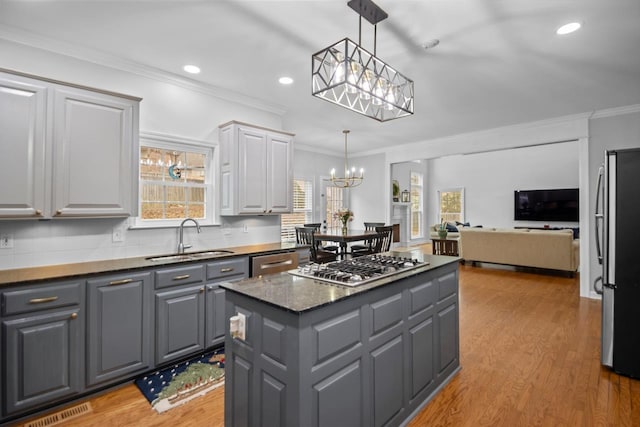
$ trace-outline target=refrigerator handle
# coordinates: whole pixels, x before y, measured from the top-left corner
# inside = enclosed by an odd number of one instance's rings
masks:
[[[602,276],[600,276],[596,278],[593,284],[593,288],[596,293],[600,295],[604,294],[603,293],[603,280]],[[597,285],[599,281],[601,284],[599,289]]]
[[[603,264],[603,259],[600,238],[601,235],[600,230],[600,223],[604,221],[604,213],[601,211],[599,211],[600,203],[600,197],[601,193],[602,181],[604,170],[603,165],[599,169],[598,174],[596,190],[595,217],[595,239],[596,245],[597,257],[599,264]],[[594,284],[594,290],[595,288],[595,282]]]

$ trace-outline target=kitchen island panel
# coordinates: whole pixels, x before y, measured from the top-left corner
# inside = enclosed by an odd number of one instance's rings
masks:
[[[432,347],[434,342],[434,326],[433,317],[428,317],[427,319],[418,324],[409,331],[410,336],[409,340],[410,350],[408,362],[412,364],[411,370],[413,374],[409,383],[410,389],[410,399],[415,399],[421,392],[434,383],[434,355],[432,351]]]
[[[362,426],[362,379],[364,375],[360,359],[344,367],[322,381],[313,385],[312,410],[308,419],[311,427],[355,426]]]
[[[373,425],[377,427],[389,424],[393,424],[392,419],[399,417],[403,413],[404,405],[403,391],[406,377],[404,374],[404,346],[403,335],[399,335],[371,353],[371,365],[373,376],[373,383],[372,388],[374,392],[373,400],[374,420]]]
[[[226,319],[238,313],[247,314],[246,342],[227,334],[225,344],[227,355],[231,362],[227,367],[225,388],[225,425],[231,426],[264,424],[265,416],[280,426],[367,425],[401,425],[432,398],[435,393],[459,370],[457,303],[457,258],[441,257],[449,259],[433,259],[435,265],[367,289],[350,289],[284,274],[229,284],[221,284],[226,290]],[[335,301],[316,299],[313,308],[303,304],[297,313],[291,309],[303,296],[289,294],[308,290],[317,298],[323,294]],[[437,301],[439,295],[446,295],[442,301]]]

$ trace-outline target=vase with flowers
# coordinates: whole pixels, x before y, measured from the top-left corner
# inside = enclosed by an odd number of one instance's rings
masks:
[[[342,227],[342,233],[346,235],[347,233],[347,223],[353,221],[354,214],[353,213],[350,209],[347,209],[341,208],[334,213],[333,218],[341,221]]]

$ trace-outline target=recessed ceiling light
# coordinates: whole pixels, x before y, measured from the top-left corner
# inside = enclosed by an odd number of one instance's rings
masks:
[[[581,28],[581,24],[578,22],[574,22],[563,25],[556,30],[556,34],[561,35],[565,35],[576,31]]]
[[[430,49],[435,47],[439,45],[440,41],[437,39],[432,39],[423,43],[422,46],[425,49]]]
[[[192,74],[197,74],[201,72],[200,68],[194,65],[185,65],[183,68],[185,72]]]
[[[279,81],[279,83],[284,85],[288,85],[293,83],[293,79],[291,77],[283,76],[284,77],[280,77],[278,81]]]

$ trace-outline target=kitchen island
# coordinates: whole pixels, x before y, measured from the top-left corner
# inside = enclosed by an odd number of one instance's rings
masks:
[[[226,362],[225,404],[225,425],[230,426],[391,426],[406,424],[459,370],[458,257],[389,252],[393,256],[409,256],[422,262],[418,267],[358,286],[349,287],[284,273],[219,285],[226,290],[226,319],[241,313],[245,318],[244,336],[231,337],[228,325],[225,340]]]

